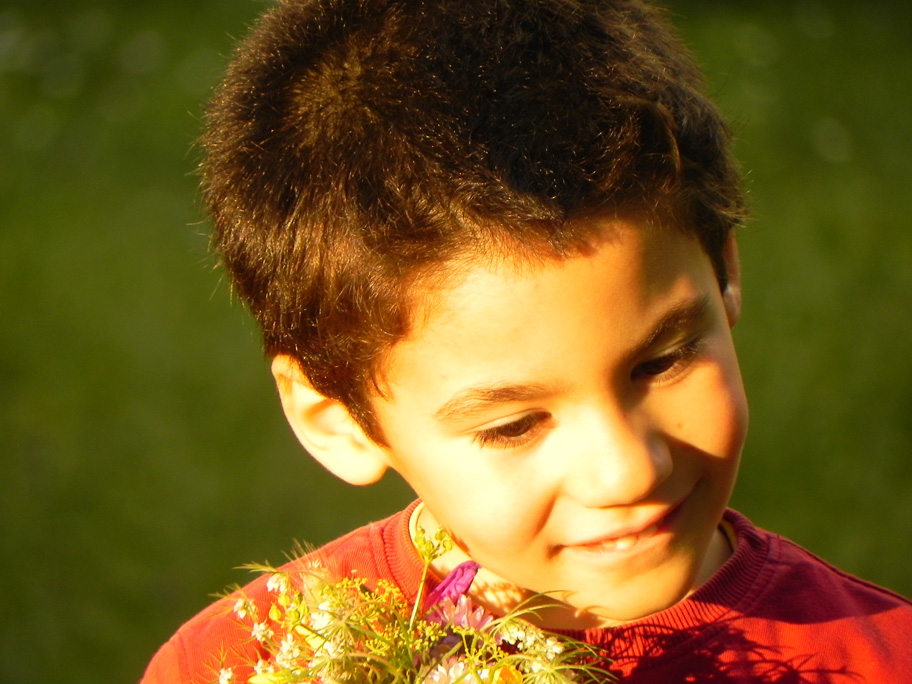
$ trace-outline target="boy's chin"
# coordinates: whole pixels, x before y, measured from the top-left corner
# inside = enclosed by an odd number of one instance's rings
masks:
[[[586,604],[584,596],[570,592],[537,593],[507,581],[482,567],[477,575],[468,594],[474,603],[497,615],[502,615],[518,609],[524,612],[524,619],[543,629],[552,630],[581,630],[619,626],[662,611],[674,605],[689,594],[692,583],[683,580],[678,587],[666,587],[666,592],[654,591],[648,593],[640,600],[630,600],[630,593],[613,590],[611,594],[627,594],[622,601],[623,605],[617,605],[614,610],[590,603]],[[637,589],[632,588],[631,593],[636,593]]]
[[[620,626],[651,616],[673,607],[695,591],[716,573],[732,554],[732,549],[723,533],[717,532],[705,557],[700,561],[686,555],[670,559],[668,564],[645,573],[625,578],[620,585],[599,584],[599,578],[594,577],[580,591],[552,592],[541,594],[514,584],[482,568],[470,590],[470,596],[476,603],[497,614],[503,614],[519,607],[533,611],[525,618],[542,628],[553,630],[580,630]]]

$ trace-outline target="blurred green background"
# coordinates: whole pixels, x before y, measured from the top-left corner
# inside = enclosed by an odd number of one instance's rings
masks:
[[[295,538],[317,544],[404,505],[409,493],[395,478],[365,490],[342,486],[309,462],[284,424],[253,325],[212,266],[193,177],[201,103],[217,79],[231,45],[265,4],[252,0],[81,1],[9,0],[0,6],[0,591],[0,683],[135,682],[157,646],[223,587],[246,577],[236,566],[249,561],[281,561]],[[734,504],[762,525],[784,533],[847,570],[912,595],[912,237],[912,10],[895,2],[680,2],[669,3],[685,36],[707,71],[714,94],[734,123],[755,216],[741,236],[746,310],[737,334],[752,410],[752,426]]]

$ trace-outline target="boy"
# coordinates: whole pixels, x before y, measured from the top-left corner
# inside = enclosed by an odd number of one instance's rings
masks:
[[[203,168],[205,198],[215,220],[216,248],[260,324],[286,416],[305,449],[336,475],[353,484],[369,484],[393,467],[414,487],[421,503],[323,547],[318,556],[337,574],[392,581],[413,598],[422,566],[412,541],[416,527],[447,529],[457,546],[433,563],[437,579],[469,557],[482,565],[470,596],[498,614],[532,594],[548,591],[558,605],[537,614],[541,626],[606,646],[623,681],[900,682],[910,675],[912,606],[904,599],[844,574],[727,509],[747,425],[747,409],[730,331],[740,315],[740,282],[734,230],[744,209],[723,121],[703,93],[699,74],[656,10],[633,0],[284,0],[264,16],[238,53],[210,109]],[[230,671],[240,682],[257,656],[255,644],[222,601],[190,621],[161,650],[146,672],[146,682],[209,682]],[[266,595],[262,579],[245,590],[254,600]]]

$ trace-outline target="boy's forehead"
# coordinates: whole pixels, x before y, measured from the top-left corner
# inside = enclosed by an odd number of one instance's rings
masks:
[[[390,348],[401,350],[403,342],[413,341],[432,326],[438,334],[459,333],[458,327],[468,311],[496,311],[504,298],[521,291],[527,300],[561,295],[560,289],[568,287],[569,280],[535,277],[544,271],[559,270],[561,265],[599,255],[599,268],[614,271],[621,280],[626,280],[626,290],[643,296],[666,287],[684,265],[691,266],[691,260],[676,258],[675,251],[695,255],[707,272],[712,271],[711,261],[697,238],[678,229],[643,220],[627,220],[613,217],[586,218],[588,242],[561,253],[546,245],[524,245],[515,250],[503,249],[489,252],[467,254],[427,268],[413,278],[408,288],[406,306],[408,324],[407,333]],[[594,283],[599,279],[595,271],[579,269],[575,285],[588,278]],[[606,258],[613,252],[618,252],[617,258]]]

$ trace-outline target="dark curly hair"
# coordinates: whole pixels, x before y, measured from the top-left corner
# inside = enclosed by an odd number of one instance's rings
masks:
[[[385,351],[408,331],[412,282],[444,265],[489,254],[563,256],[590,244],[594,222],[573,219],[594,214],[649,215],[699,238],[725,287],[724,243],[743,214],[743,199],[724,121],[704,93],[701,75],[659,11],[636,0],[279,0],[242,42],[209,106],[202,167],[204,199],[214,220],[214,243],[238,291],[261,326],[267,353],[292,355],[316,390],[345,404],[370,437],[383,442],[370,407],[378,365]]]

